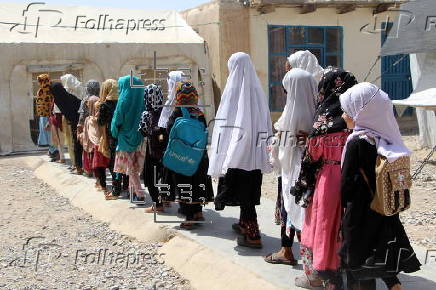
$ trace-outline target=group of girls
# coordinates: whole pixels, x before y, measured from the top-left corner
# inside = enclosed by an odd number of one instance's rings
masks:
[[[115,150],[118,142],[110,133],[112,117],[115,110],[118,98],[118,82],[114,80],[108,80],[102,83],[101,89],[99,82],[90,79],[83,88],[81,82],[73,75],[69,74],[63,75],[59,81],[51,81],[48,74],[42,74],[37,77],[40,87],[37,98],[43,95],[51,102],[45,106],[49,108],[47,125],[52,135],[52,142],[58,149],[59,154],[55,155],[51,161],[56,161],[60,163],[65,163],[63,148],[67,146],[71,162],[69,169],[76,174],[83,174],[96,177],[96,187],[106,192],[106,167],[110,170],[112,177],[112,195],[119,195],[123,189],[128,189],[128,177],[121,173],[117,174],[114,170]]]
[[[275,171],[279,182],[276,216],[281,228],[281,250],[264,257],[267,263],[294,265],[298,263],[291,252],[295,234],[300,242],[300,252],[305,274],[295,280],[295,286],[312,289],[323,285],[330,289],[375,289],[375,277],[355,276],[356,271],[376,255],[387,255],[385,271],[381,277],[389,289],[402,289],[396,275],[402,271],[409,273],[419,270],[420,266],[398,216],[384,216],[370,210],[371,190],[375,190],[375,162],[377,155],[385,156],[391,162],[410,153],[403,143],[389,97],[375,85],[368,83],[358,83],[352,73],[336,68],[321,69],[315,56],[308,51],[298,51],[288,58],[283,84],[286,102],[282,115],[273,126],[266,96],[249,55],[241,52],[233,54],[228,61],[229,74],[213,124],[210,152],[205,151],[195,174],[188,176],[175,172],[164,166],[162,160],[169,141],[169,137],[177,118],[194,118],[207,125],[196,88],[178,71],[170,72],[168,78],[168,99],[164,99],[161,88],[155,84],[131,87],[130,81],[135,85],[143,85],[142,80],[125,76],[116,80],[105,80],[100,90],[96,81],[88,81],[85,99],[80,101],[66,83],[52,82],[50,88],[55,104],[71,127],[76,169],[79,174],[82,169],[93,170],[97,180],[97,187],[105,191],[106,200],[119,198],[122,183],[128,179],[131,194],[138,200],[144,199],[140,178],[141,173],[154,205],[145,209],[146,213],[161,212],[174,200],[180,204],[180,211],[187,218],[180,226],[185,229],[197,228],[203,222],[202,205],[213,201],[218,212],[228,206],[240,206],[240,220],[231,227],[238,234],[237,245],[246,247],[262,248],[261,234],[257,220],[256,205],[260,204],[262,175]],[[106,190],[106,167],[112,174],[113,186],[110,192]],[[211,178],[218,178],[218,188],[214,198]],[[362,169],[369,178],[369,185],[362,178]],[[187,108],[188,116],[184,114],[183,106]]]
[[[309,289],[324,286],[328,289],[376,289],[375,278],[381,278],[389,289],[402,289],[396,274],[402,271],[409,273],[420,270],[420,266],[398,215],[384,216],[372,210],[370,206],[376,182],[375,164],[378,155],[386,157],[390,161],[412,154],[403,143],[389,96],[375,85],[368,83],[358,83],[352,73],[336,68],[330,67],[324,70],[319,66],[316,57],[308,51],[298,51],[288,58],[283,84],[287,97],[282,115],[274,125],[276,132],[269,148],[272,164],[279,178],[276,218],[281,227],[281,250],[264,257],[267,263],[294,265],[298,264],[291,251],[295,234],[300,242],[300,252],[305,274],[295,279],[295,286]],[[373,274],[363,274],[362,269],[373,270]],[[362,169],[370,180],[367,184]]]

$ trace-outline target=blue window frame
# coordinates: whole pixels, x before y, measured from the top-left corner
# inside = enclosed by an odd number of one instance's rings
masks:
[[[281,112],[285,106],[286,98],[281,84],[285,71],[285,65],[286,57],[299,50],[309,50],[317,57],[321,66],[325,67],[330,65],[338,67],[343,67],[343,30],[341,26],[296,26],[274,25],[268,25],[268,32],[269,56],[269,102],[271,111],[276,112]]]

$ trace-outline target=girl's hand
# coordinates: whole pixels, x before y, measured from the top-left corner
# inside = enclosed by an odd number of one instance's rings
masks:
[[[299,130],[296,136],[297,138],[297,145],[301,146],[305,146],[306,144],[309,133],[305,131],[300,130],[300,132]]]

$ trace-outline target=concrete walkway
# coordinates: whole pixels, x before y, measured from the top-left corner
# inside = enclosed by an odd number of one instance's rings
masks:
[[[181,230],[178,228],[181,218],[177,216],[178,205],[174,204],[163,214],[157,214],[155,223],[153,214],[143,214],[143,205],[132,205],[128,200],[124,199],[109,202],[105,201],[102,194],[96,192],[93,186],[94,180],[82,176],[72,175],[67,171],[64,165],[49,163],[45,157],[25,157],[27,164],[35,170],[35,174],[53,187],[61,194],[70,199],[73,204],[84,209],[97,218],[110,223],[113,229],[145,241],[158,240],[167,242],[163,244],[162,251],[165,262],[172,266],[186,278],[190,280],[193,286],[198,289],[301,289],[295,287],[293,283],[295,277],[303,274],[301,263],[295,267],[280,265],[272,265],[265,262],[262,256],[275,251],[280,247],[280,227],[274,224],[274,202],[262,198],[261,205],[257,207],[259,224],[262,233],[263,249],[259,250],[249,249],[237,246],[236,241],[237,236],[231,229],[232,223],[238,222],[239,208],[226,207],[224,211],[216,212],[212,203],[204,208],[204,215],[208,223],[197,229],[190,231]],[[436,289],[436,262],[434,256],[419,272],[411,275],[399,275],[403,285],[403,289],[424,290]],[[426,252],[421,249],[415,248],[422,264],[424,264]],[[293,249],[295,257],[299,257],[298,243],[294,243]],[[379,281],[377,289],[386,289],[383,283]],[[146,205],[152,204],[147,200]]]

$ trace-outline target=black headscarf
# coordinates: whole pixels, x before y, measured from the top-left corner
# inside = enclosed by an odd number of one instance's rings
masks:
[[[158,123],[162,109],[163,105],[163,95],[160,86],[154,84],[150,84],[145,88],[144,101],[145,105],[145,109],[142,115],[139,129],[143,136],[150,136],[157,131],[158,127]]]
[[[311,133],[308,137],[315,137],[321,135],[343,131],[347,129],[346,123],[342,118],[343,112],[340,103],[339,96],[357,83],[356,79],[352,73],[340,69],[334,68],[324,74],[320,82],[318,87],[321,100],[315,115],[315,122]],[[309,204],[315,189],[317,173],[322,166],[322,159],[314,162],[306,150],[303,156],[299,177],[295,184],[290,190],[290,194],[295,196],[295,202],[305,209]]]
[[[54,101],[56,105],[57,105],[61,112],[69,122],[73,124],[77,124],[79,119],[79,115],[78,111],[80,106],[81,101],[75,96],[67,92],[63,86],[60,82],[53,82],[50,87],[50,90],[54,97]]]
[[[310,135],[310,137],[343,131],[347,129],[346,123],[341,117],[343,113],[339,100],[339,96],[357,83],[356,79],[352,73],[336,68],[335,68],[323,75],[318,87],[320,96],[322,96],[322,100],[315,114],[313,129]]]

